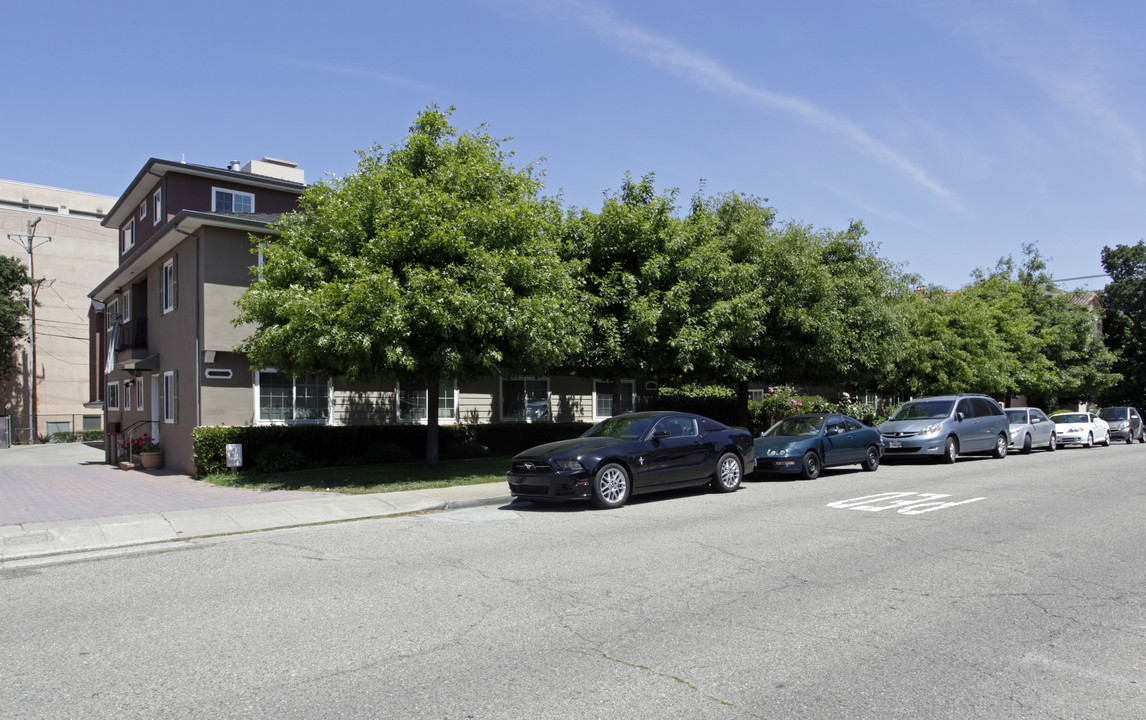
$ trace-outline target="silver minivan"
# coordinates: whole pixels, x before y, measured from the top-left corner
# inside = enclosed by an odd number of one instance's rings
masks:
[[[945,463],[954,463],[960,454],[989,453],[996,458],[1006,458],[1009,442],[1009,422],[1003,410],[993,398],[979,394],[959,394],[920,398],[903,403],[888,420],[879,426],[886,457],[905,456],[932,456]]]

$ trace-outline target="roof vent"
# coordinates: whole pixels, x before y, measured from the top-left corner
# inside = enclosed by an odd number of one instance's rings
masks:
[[[227,168],[232,171],[240,171],[241,167],[240,161],[236,160],[231,160]]]

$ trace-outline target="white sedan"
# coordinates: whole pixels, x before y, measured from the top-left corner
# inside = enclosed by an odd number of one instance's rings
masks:
[[[1067,445],[1080,445],[1084,447],[1091,447],[1096,444],[1110,446],[1110,430],[1107,422],[1095,414],[1086,412],[1060,413],[1050,416],[1056,427],[1055,431],[1057,443],[1060,447]]]

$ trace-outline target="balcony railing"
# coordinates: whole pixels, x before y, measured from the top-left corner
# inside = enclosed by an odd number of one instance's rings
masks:
[[[116,350],[120,351],[134,349],[147,349],[147,317],[135,319],[120,326],[118,337],[116,344]]]

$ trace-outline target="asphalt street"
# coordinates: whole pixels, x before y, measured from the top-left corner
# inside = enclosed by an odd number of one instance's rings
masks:
[[[1146,718],[1146,578],[1144,444],[989,459],[965,458],[953,466],[912,463],[886,465],[875,473],[831,469],[816,481],[754,478],[731,496],[694,491],[641,498],[616,511],[519,503],[188,541],[132,554],[0,571],[5,602],[0,607],[0,717],[25,718],[959,718]]]

